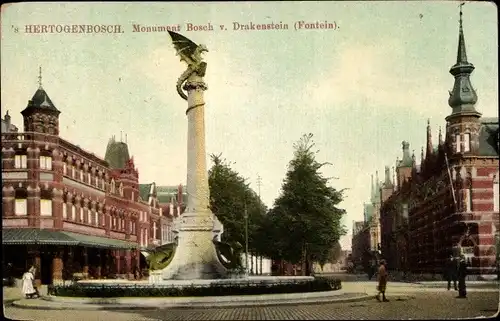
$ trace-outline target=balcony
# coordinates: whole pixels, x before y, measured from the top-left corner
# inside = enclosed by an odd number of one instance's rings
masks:
[[[26,141],[37,141],[55,144],[59,144],[59,136],[55,135],[48,134],[35,132],[10,132],[6,133],[2,133],[1,136],[2,141],[2,145],[6,145],[9,143],[16,143],[14,142],[20,143]]]

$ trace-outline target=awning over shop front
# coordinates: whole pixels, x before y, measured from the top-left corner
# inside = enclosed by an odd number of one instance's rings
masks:
[[[52,231],[43,229],[27,228],[3,228],[2,231],[2,245],[32,245],[36,244],[43,245],[78,245],[78,241],[63,233],[58,231]]]
[[[2,245],[64,245],[83,246],[96,248],[131,249],[139,248],[137,243],[113,239],[95,236],[91,236],[72,232],[30,228],[7,228],[2,230]]]
[[[133,249],[138,248],[138,244],[133,242],[118,240],[114,239],[87,235],[71,232],[64,231],[60,232],[78,241],[79,243],[78,245],[90,247],[108,248],[121,249]]]

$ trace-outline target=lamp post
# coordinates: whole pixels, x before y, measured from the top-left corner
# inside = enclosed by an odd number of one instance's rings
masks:
[[[248,259],[248,218],[247,205],[245,200],[244,214],[245,218],[245,263],[246,267],[245,268],[247,276],[249,275],[249,271],[248,266],[249,268]]]
[[[261,203],[261,189],[260,189],[262,182],[260,175],[258,175],[257,178],[258,191],[259,203],[259,212],[260,212],[262,208]],[[263,258],[261,254],[260,259],[260,273],[258,274],[262,275],[262,262]]]

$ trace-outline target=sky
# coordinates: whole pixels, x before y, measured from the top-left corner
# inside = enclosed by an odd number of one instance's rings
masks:
[[[1,102],[2,116],[8,109],[14,123],[22,130],[22,111],[38,87],[38,73],[41,65],[43,87],[60,112],[60,136],[103,158],[108,140],[113,136],[126,139],[139,171],[141,183],[155,182],[159,185],[177,185],[186,181],[187,136],[186,102],[178,96],[175,86],[177,79],[187,66],[179,61],[167,32],[133,32],[133,24],[145,26],[182,26],[179,32],[198,44],[205,44],[210,51],[203,56],[208,64],[206,77],[205,108],[207,163],[210,168],[210,154],[222,154],[257,192],[257,175],[262,177],[261,195],[270,208],[278,195],[289,163],[293,156],[293,145],[304,133],[314,133],[318,161],[332,163],[322,170],[336,189],[346,188],[346,199],[338,206],[348,211],[343,221],[350,233],[341,239],[342,248],[350,248],[352,221],[363,219],[363,203],[369,201],[371,177],[377,170],[382,181],[385,166],[394,166],[397,157],[402,157],[402,141],[407,140],[419,160],[421,147],[425,145],[426,125],[429,118],[435,143],[439,126],[445,126],[445,117],[452,112],[446,101],[454,81],[448,70],[456,61],[458,39],[459,1],[396,2],[346,1],[338,2],[322,2],[166,3],[38,3],[34,2],[3,5],[1,12]],[[498,117],[498,77],[497,10],[492,2],[468,2],[463,8],[463,23],[468,59],[476,68],[470,80],[480,96],[476,108],[485,116]],[[61,33],[26,33],[26,26],[35,24],[62,25],[80,24],[120,25],[124,33],[103,34]],[[235,24],[288,24],[287,30],[233,30]],[[297,21],[335,23],[336,29],[294,29]],[[188,23],[214,26],[212,31],[185,31]]]

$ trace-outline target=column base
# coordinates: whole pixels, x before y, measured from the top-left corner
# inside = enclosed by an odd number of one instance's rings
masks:
[[[208,279],[222,279],[230,277],[227,270],[218,259],[215,246],[213,242],[213,224],[209,216],[201,215],[199,216],[195,213],[183,214],[181,226],[179,230],[177,249],[171,262],[165,269],[161,270],[161,280],[185,280]],[[154,283],[158,282],[160,271],[152,271],[150,280]]]

